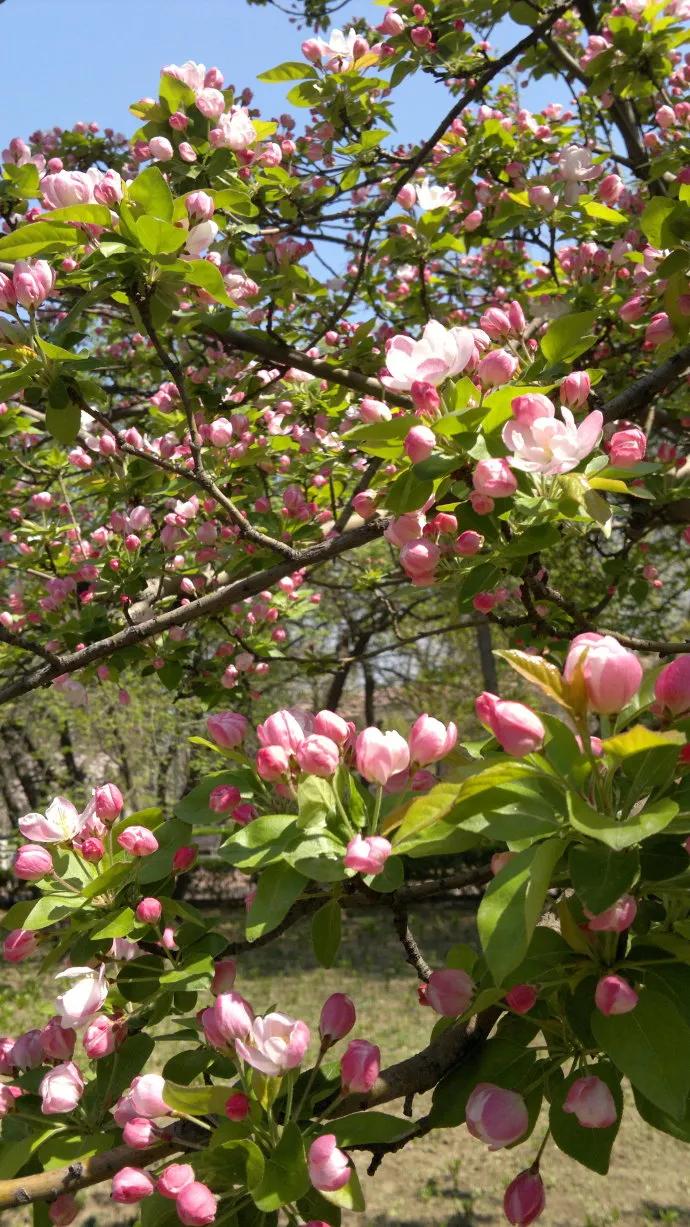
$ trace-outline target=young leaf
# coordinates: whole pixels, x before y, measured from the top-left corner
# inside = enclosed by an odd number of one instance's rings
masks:
[[[483,950],[494,982],[499,986],[504,979],[524,958],[537,921],[541,913],[554,869],[566,846],[560,839],[554,838],[532,846],[517,854],[489,885],[480,905],[478,913],[478,927]]]

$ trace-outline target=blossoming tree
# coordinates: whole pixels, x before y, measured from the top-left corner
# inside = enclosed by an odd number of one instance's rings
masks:
[[[509,1222],[527,1225],[544,1211],[548,1139],[575,1160],[605,1175],[623,1110],[622,1079],[647,1125],[690,1142],[690,754],[690,644],[684,637],[690,486],[683,450],[690,325],[690,110],[684,0],[560,3],[401,0],[373,30],[363,22],[305,41],[297,58],[263,73],[297,112],[262,118],[217,69],[190,62],[163,68],[157,95],[135,102],[132,140],[86,125],[11,140],[0,180],[1,700],[8,706],[48,685],[84,704],[132,669],[202,703],[215,770],[169,811],[133,811],[114,783],[22,816],[13,873],[33,890],[4,916],[4,957],[55,977],[56,1013],[46,1026],[0,1039],[0,1209],[34,1203],[37,1224],[72,1222],[81,1188],[110,1179],[115,1202],[140,1205],[142,1225],[332,1223],[365,1205],[352,1154],[369,1151],[370,1168],[425,1134],[462,1125],[488,1148],[519,1147],[504,1205]],[[253,948],[308,920],[317,960],[336,966],[342,924],[353,904],[389,915],[410,970],[410,1011],[419,1010],[419,1050],[388,1067],[373,1037],[352,1039],[358,1004],[336,992],[304,1021],[242,996],[242,966]],[[368,661],[371,636],[389,630],[403,653],[410,639],[478,631],[500,643],[501,683],[488,654],[471,742],[459,744],[456,723],[423,713],[406,729],[353,721],[337,711],[349,663]],[[308,644],[335,589],[370,611],[344,657],[331,642],[329,690],[318,710],[282,706],[257,722],[262,692],[291,653],[313,675],[323,659]],[[175,887],[208,832],[219,838],[221,859],[253,876],[244,938],[230,943]],[[430,967],[407,921],[410,905],[471,881],[482,888],[476,948],[448,942],[447,966]],[[407,147],[392,136],[397,88],[416,71],[437,81],[438,112],[423,143]],[[473,864],[438,879],[420,879],[418,861],[473,851]],[[553,87],[554,102],[526,107],[535,80]],[[506,699],[512,669],[531,705]],[[501,28],[502,54],[486,40],[490,26],[510,15]]]

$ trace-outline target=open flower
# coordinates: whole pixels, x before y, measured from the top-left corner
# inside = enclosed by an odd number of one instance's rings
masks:
[[[523,471],[551,475],[569,472],[594,449],[602,435],[603,417],[600,411],[593,411],[577,426],[571,411],[566,406],[561,407],[562,420],[555,416],[555,409],[547,397],[539,397],[543,404],[543,416],[534,416],[530,422],[525,414],[522,419],[507,422],[502,431],[503,443],[514,453],[510,458],[511,466]]]
[[[279,1012],[275,1012],[254,1019],[250,1035],[246,1042],[239,1039],[235,1040],[235,1047],[238,1054],[246,1063],[268,1076],[279,1077],[288,1071],[300,1065],[310,1042],[310,1032],[306,1024],[300,1020],[294,1020]]]
[[[421,209],[425,211],[448,207],[454,202],[456,194],[452,188],[431,184],[428,176],[416,188],[417,201]]]
[[[19,819],[19,828],[24,838],[41,843],[65,842],[71,840],[81,829],[83,818],[70,801],[62,797],[56,797],[47,808],[45,815],[32,812]]]
[[[425,327],[421,339],[416,341],[404,335],[393,336],[388,346],[386,356],[387,374],[381,378],[384,385],[395,391],[409,391],[414,383],[423,382],[438,386],[446,379],[460,373],[471,360],[474,352],[474,339],[471,330],[461,327],[446,328],[437,321],[431,319]]]
[[[57,996],[56,1005],[62,1027],[75,1028],[83,1025],[99,1012],[108,995],[108,985],[105,979],[105,967],[102,963],[97,969],[90,967],[70,967],[57,974],[56,979],[68,981],[68,985],[63,993]]]

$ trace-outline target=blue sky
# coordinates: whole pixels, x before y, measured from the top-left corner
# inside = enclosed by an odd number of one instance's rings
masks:
[[[0,72],[6,104],[0,112],[0,148],[14,135],[25,137],[37,128],[59,125],[67,128],[78,120],[95,121],[130,134],[137,124],[127,107],[138,97],[155,94],[161,65],[192,59],[221,68],[228,83],[254,88],[256,102],[267,118],[287,109],[284,100],[289,86],[256,83],[257,74],[285,60],[300,58],[300,43],[306,35],[273,7],[248,7],[243,0],[85,0],[8,0],[0,6]],[[396,91],[396,122],[401,140],[416,140],[430,133],[443,112],[446,92],[421,72]],[[368,0],[353,0],[352,11],[379,21],[385,10]],[[502,29],[498,42],[504,47],[509,33]],[[337,19],[346,25],[347,10],[342,10]]]
[[[87,0],[7,0],[0,8],[0,72],[6,104],[0,112],[0,139],[4,147],[10,137],[57,124],[68,128],[77,120],[96,121],[129,134],[137,124],[127,107],[140,96],[155,95],[161,65],[192,59],[222,68],[227,83],[254,88],[257,103],[268,117],[287,109],[284,101],[289,85],[256,83],[257,74],[285,60],[300,59],[300,43],[307,35],[272,7],[249,7],[241,0]],[[400,137],[408,139],[419,137],[432,128],[443,106],[443,92],[425,77],[406,90],[398,108]],[[380,20],[384,11],[369,0],[353,0],[352,11]]]

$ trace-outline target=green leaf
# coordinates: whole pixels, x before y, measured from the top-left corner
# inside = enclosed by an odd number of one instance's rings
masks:
[[[22,366],[19,370],[0,373],[0,398],[9,399],[24,388],[28,386],[39,369],[40,365],[38,361],[32,361]]]
[[[83,907],[84,900],[75,894],[63,895],[45,895],[38,899],[14,904],[2,918],[3,927],[9,929],[20,928],[32,931],[40,930],[67,918],[76,910]]]
[[[315,69],[309,63],[290,61],[279,65],[258,75],[258,80],[270,83],[277,83],[292,80],[303,80],[307,78],[313,78],[317,76]]]
[[[39,1147],[57,1131],[53,1126],[14,1141],[8,1141],[4,1139],[0,1152],[0,1179],[11,1179],[20,1171]]]
[[[218,856],[240,869],[257,869],[277,859],[285,849],[294,844],[301,834],[297,826],[297,820],[295,814],[285,815],[267,815],[257,819],[235,833],[219,851]]]
[[[277,1210],[282,1206],[296,1200],[306,1194],[310,1185],[303,1140],[298,1126],[291,1122],[285,1126],[281,1137],[267,1161],[263,1177],[258,1186],[251,1189],[251,1195],[257,1207],[265,1213]]]
[[[331,1128],[336,1137],[339,1146],[346,1147],[363,1143],[378,1143],[395,1142],[409,1135],[416,1128],[410,1120],[377,1111],[365,1111],[338,1118],[332,1122]]]
[[[285,864],[270,865],[260,876],[256,893],[247,917],[246,926],[246,934],[249,941],[253,941],[264,934],[271,931],[283,920],[290,908],[305,888],[305,879],[298,871]]]
[[[683,1116],[690,1087],[690,1027],[668,998],[653,990],[646,989],[641,992],[636,1008],[626,1014],[606,1016],[595,1010],[592,1017],[592,1029],[598,1044],[633,1085],[656,1106],[676,1119]]]
[[[68,402],[64,408],[57,409],[49,403],[45,415],[46,428],[53,438],[65,445],[71,444],[76,438],[79,432],[81,424],[81,413],[79,407],[72,402]]]
[[[392,841],[396,852],[405,853],[408,845],[416,842],[419,835],[437,821],[450,813],[462,792],[462,783],[444,782],[433,787],[428,793],[413,799],[405,809],[403,818]],[[390,830],[388,822],[385,827],[386,832]]]
[[[568,794],[568,808],[571,825],[578,831],[607,845],[615,851],[626,849],[659,832],[669,825],[678,811],[678,804],[668,799],[658,800],[647,806],[636,816],[619,822],[610,815],[601,815],[595,810],[578,794]]]
[[[208,1114],[216,1114],[223,1115],[225,1104],[236,1088],[232,1085],[181,1086],[172,1082],[166,1081],[163,1091],[163,1098],[170,1108],[179,1113],[196,1116],[204,1116]]]
[[[686,1143],[690,1143],[690,1102],[686,1103],[685,1109],[682,1115],[676,1119],[657,1107],[637,1089],[633,1087],[635,1105],[639,1114],[643,1120],[653,1128],[666,1133]]]
[[[172,195],[164,176],[158,166],[151,166],[138,175],[127,189],[127,199],[136,202],[149,216],[171,222],[174,208]]]
[[[549,1121],[553,1140],[563,1152],[590,1169],[604,1175],[608,1172],[612,1148],[619,1128],[623,1109],[623,1099],[620,1082],[620,1076],[609,1062],[598,1062],[574,1071],[564,1079],[553,1082]],[[599,1078],[610,1090],[616,1106],[617,1118],[614,1124],[606,1128],[590,1128],[580,1125],[576,1116],[563,1111],[563,1105],[572,1084],[585,1076]]]
[[[504,979],[524,958],[537,921],[541,913],[554,869],[566,846],[560,839],[551,839],[519,852],[489,885],[479,907],[477,922],[482,945],[489,969],[496,985],[500,985]]]
[[[161,219],[146,215],[137,219],[135,223],[135,231],[143,247],[152,255],[169,254],[175,253],[184,245],[187,235],[185,231]]]
[[[524,677],[561,706],[569,707],[569,697],[561,674],[558,668],[540,657],[516,650],[495,649],[494,654],[504,660],[519,674]]]
[[[90,934],[91,939],[96,940],[127,936],[136,923],[133,909],[125,906],[113,915]]]
[[[301,830],[317,824],[324,825],[329,817],[336,812],[336,803],[331,781],[312,775],[301,778],[297,788],[297,799],[299,814],[298,826]]]
[[[231,307],[236,305],[228,294],[221,272],[215,264],[206,260],[191,260],[184,262],[184,274],[187,284],[202,288],[208,293],[212,295],[215,300]]]
[[[141,1032],[128,1036],[117,1051],[110,1056],[98,1061],[96,1068],[97,1077],[95,1085],[98,1105],[104,1114],[129,1086],[133,1078],[142,1072],[154,1049],[155,1043],[150,1035]]]
[[[590,217],[595,219],[609,222],[613,224],[618,225],[626,223],[628,219],[624,214],[610,207],[595,201],[588,201],[583,206],[583,211]]]
[[[662,249],[675,246],[676,238],[672,225],[673,217],[681,211],[677,201],[667,197],[655,196],[648,202],[640,218],[640,225],[643,232],[652,245]]]
[[[111,216],[109,208],[100,204],[76,204],[61,208],[55,209],[43,215],[41,220],[55,222],[73,222],[86,223],[111,228]]]
[[[386,505],[388,510],[396,516],[412,511],[417,510],[423,505],[433,492],[433,482],[429,480],[422,481],[416,475],[413,467],[409,467],[399,474],[388,488],[386,495]]]
[[[608,847],[578,844],[572,847],[569,854],[568,866],[573,886],[582,904],[590,911],[596,915],[610,907],[633,886],[639,874],[640,863],[638,851],[633,848],[615,851]]]
[[[329,969],[335,961],[341,943],[341,909],[337,900],[331,899],[313,915],[311,930],[314,953],[320,965]]]
[[[591,329],[597,317],[597,312],[593,310],[562,316],[554,320],[548,327],[541,341],[541,350],[548,362],[553,365],[570,362],[590,347],[594,340]]]
[[[63,223],[50,221],[38,221],[22,227],[10,234],[0,237],[0,261],[14,261],[36,256],[46,255],[75,246],[88,240],[88,236],[81,231]]]
[[[148,955],[128,962],[121,968],[116,981],[118,989],[126,1001],[137,1002],[143,1002],[151,1000],[157,993],[164,964],[161,958]]]
[[[632,755],[657,748],[666,748],[670,746],[675,746],[679,747],[685,744],[686,739],[684,734],[678,731],[657,732],[642,725],[636,725],[624,732],[603,740],[602,747],[605,753],[623,759]]]

